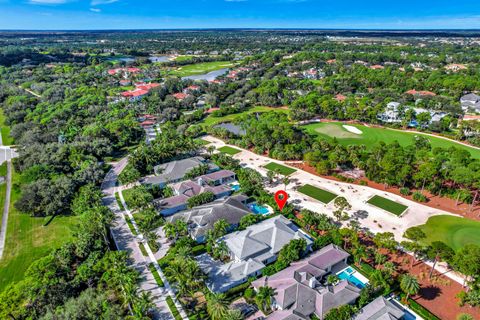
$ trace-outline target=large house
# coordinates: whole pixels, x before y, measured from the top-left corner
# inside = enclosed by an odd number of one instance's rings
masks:
[[[230,258],[230,262],[224,264],[218,261],[213,260],[207,253],[196,257],[200,267],[208,276],[207,285],[213,292],[224,292],[247,281],[250,276],[258,276],[266,265],[275,261],[280,250],[293,239],[304,239],[307,243],[307,250],[310,251],[313,241],[297,226],[285,217],[280,215],[263,221],[257,224],[253,225],[242,231],[237,231],[229,234],[218,240],[225,242]]]
[[[357,314],[353,316],[352,320],[397,320],[404,319],[405,313],[403,310],[403,307],[399,306],[395,301],[391,302],[382,296],[377,298],[361,309]]]
[[[205,192],[212,192],[216,199],[223,198],[233,193],[233,189],[225,184],[235,181],[235,173],[229,170],[221,170],[207,174],[206,174],[196,178],[196,181],[192,180],[179,182],[172,184],[171,187],[175,195],[168,198],[155,200],[154,205],[162,215],[167,216],[186,209],[189,198]]]
[[[353,304],[360,295],[360,289],[345,280],[341,281],[335,285],[323,285],[324,281],[328,275],[333,274],[345,268],[347,259],[349,254],[333,244],[330,244],[307,258],[293,263],[287,268],[271,276],[261,278],[251,283],[257,291],[260,287],[267,286],[272,288],[278,293],[273,297],[272,306],[275,311],[269,315],[268,319],[282,320],[293,319],[309,319],[313,314],[322,319],[332,309],[347,304]]]
[[[145,184],[158,185],[161,187],[163,187],[169,183],[175,183],[184,180],[185,175],[192,169],[201,165],[207,164],[209,173],[219,170],[219,167],[212,163],[208,162],[202,157],[197,156],[185,159],[173,161],[155,166],[154,168],[155,176],[147,177],[141,181]]]
[[[471,111],[478,113],[480,113],[480,96],[473,93],[471,93],[461,97],[460,101],[462,109],[466,112]]]
[[[242,217],[251,213],[243,203],[244,197],[240,195],[241,196],[235,196],[220,200],[215,201],[212,203],[196,207],[196,208],[177,214],[167,219],[170,222],[174,222],[180,220],[187,222],[190,236],[199,243],[205,242],[207,232],[213,229],[214,223],[222,219],[228,222],[232,228],[237,227]]]
[[[399,123],[403,120],[402,119],[399,108],[401,103],[397,102],[391,102],[389,103],[388,103],[383,113],[381,113],[377,115],[377,119],[383,121],[381,122],[390,123]]]

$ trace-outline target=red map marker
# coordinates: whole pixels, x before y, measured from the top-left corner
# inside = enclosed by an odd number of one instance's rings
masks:
[[[285,191],[281,190],[280,190],[276,192],[274,197],[277,204],[281,212],[284,207],[288,199],[288,195]]]

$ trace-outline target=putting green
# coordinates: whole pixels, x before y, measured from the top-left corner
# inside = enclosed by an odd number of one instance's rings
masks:
[[[448,148],[452,146],[469,151],[473,158],[480,159],[480,150],[462,144],[436,137],[434,137],[420,133],[408,131],[399,131],[387,128],[373,127],[368,127],[363,125],[351,124],[350,126],[355,127],[360,130],[363,134],[357,134],[350,132],[342,126],[343,124],[339,122],[331,122],[329,123],[316,123],[303,126],[307,133],[321,137],[331,141],[335,137],[340,144],[345,145],[355,144],[353,145],[363,144],[368,148],[370,148],[382,141],[388,144],[396,140],[403,146],[411,145],[415,136],[417,135],[421,135],[427,138],[430,142],[433,148],[437,147]]]
[[[445,215],[430,217],[426,223],[426,224],[419,226],[427,236],[424,242],[428,244],[434,241],[442,241],[454,249],[457,250],[468,244],[473,244],[480,245],[480,222],[464,218]]]

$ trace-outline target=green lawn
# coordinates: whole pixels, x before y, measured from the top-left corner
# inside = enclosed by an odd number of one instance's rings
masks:
[[[399,216],[409,207],[390,200],[377,195],[375,195],[370,199],[366,202],[372,205],[387,211],[396,215]]]
[[[182,66],[176,69],[169,72],[169,74],[181,77],[196,75],[198,75],[225,68],[229,68],[235,65],[235,63],[228,61],[215,61],[213,62],[209,62],[193,64]]]
[[[6,124],[5,126],[5,116],[3,112],[3,109],[0,109],[0,128],[3,145],[11,145],[14,143],[13,139],[10,135],[10,126],[9,128]]]
[[[335,137],[340,144],[344,145],[359,144],[363,144],[370,148],[379,142],[382,141],[386,143],[390,143],[396,140],[403,146],[412,145],[414,136],[420,134],[415,132],[405,131],[402,132],[386,128],[370,127],[354,124],[348,124],[351,126],[355,127],[361,131],[361,134],[352,133],[345,129],[340,122],[334,122],[332,123],[320,123],[310,124],[303,127],[308,133],[319,136],[331,141]],[[466,146],[461,144],[436,137],[432,137],[427,135],[423,135],[428,139],[433,147],[438,147],[447,148],[452,146],[469,151],[471,153],[472,157],[480,159],[480,150]]]
[[[199,138],[194,140],[200,144],[200,145],[204,146],[209,144],[212,142]]]
[[[457,250],[468,244],[475,244],[480,246],[480,222],[465,218],[446,215],[441,215],[435,216],[429,218],[426,224],[420,226],[426,235],[425,243],[428,244],[434,241],[442,241],[454,249]]]
[[[241,152],[241,150],[228,146],[225,146],[218,148],[218,150],[223,153],[229,154],[230,155],[234,155]]]
[[[15,184],[19,183],[19,176],[13,172],[13,184],[10,206],[5,249],[2,259],[0,261],[0,292],[10,283],[22,279],[25,272],[29,265],[35,260],[48,254],[53,248],[57,248],[69,240],[73,238],[72,233],[79,218],[73,217],[58,216],[46,227],[43,226],[49,218],[33,218],[16,210],[13,204],[20,196],[20,190]]]
[[[324,190],[308,184],[305,185],[298,188],[298,191],[304,194],[313,198],[326,204],[330,203],[333,200],[337,197],[337,195],[328,191]]]
[[[244,115],[253,113],[276,112],[288,113],[288,109],[284,109],[262,106],[256,106],[254,107],[249,109],[245,111],[240,113],[230,114],[225,116],[219,117],[214,117],[213,115],[209,115],[208,117],[204,119],[203,124],[207,126],[213,126],[220,123],[228,122],[232,122],[240,117]]]
[[[267,170],[278,172],[282,175],[287,176],[292,174],[298,170],[288,167],[272,162],[271,162],[264,166]]]
[[[180,55],[175,58],[175,61],[180,62],[188,61],[193,59],[194,56],[192,55]]]

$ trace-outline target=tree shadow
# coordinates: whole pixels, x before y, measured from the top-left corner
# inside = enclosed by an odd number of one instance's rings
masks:
[[[420,289],[418,295],[424,299],[427,300],[433,300],[439,296],[442,292],[442,290],[438,287],[431,285],[427,286]]]
[[[368,211],[364,210],[358,210],[353,213],[353,217],[357,219],[365,219],[367,218],[369,214]]]

